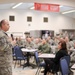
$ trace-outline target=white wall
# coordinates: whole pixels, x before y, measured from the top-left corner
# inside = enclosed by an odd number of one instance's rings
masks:
[[[54,30],[56,33],[59,32],[59,29],[75,29],[75,19],[68,17],[64,15],[62,15],[58,13],[43,12],[41,11],[27,10],[0,10],[0,20],[4,19],[8,19],[9,21],[9,15],[14,15],[15,17],[15,21],[14,22],[10,21],[10,28],[9,32],[23,32],[33,30]],[[27,16],[32,16],[32,22],[27,22]],[[43,17],[48,17],[48,23],[44,23],[43,21]],[[29,25],[30,23],[30,27]]]

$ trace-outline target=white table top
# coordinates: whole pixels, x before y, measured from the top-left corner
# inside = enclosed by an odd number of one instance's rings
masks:
[[[22,48],[21,50],[24,52],[34,52],[38,50],[39,49],[30,49]]]
[[[55,54],[42,54],[37,57],[41,58],[55,58]]]
[[[75,69],[75,63],[71,68],[71,69]]]
[[[71,52],[74,52],[75,50],[75,49],[72,49],[67,51]]]

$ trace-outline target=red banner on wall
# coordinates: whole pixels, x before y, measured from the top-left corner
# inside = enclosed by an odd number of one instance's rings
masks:
[[[56,12],[59,12],[59,5],[55,4],[51,4],[39,3],[34,3],[34,7],[36,8],[33,9],[37,10],[46,11]]]

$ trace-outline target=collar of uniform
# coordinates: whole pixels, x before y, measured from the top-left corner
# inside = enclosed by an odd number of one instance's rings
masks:
[[[8,36],[8,34],[4,31],[2,30],[3,33]]]

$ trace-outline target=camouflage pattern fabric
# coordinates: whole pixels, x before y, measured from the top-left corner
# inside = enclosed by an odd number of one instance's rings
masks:
[[[12,46],[9,40],[9,38],[5,33],[4,31],[0,30],[0,75],[12,75]]]

